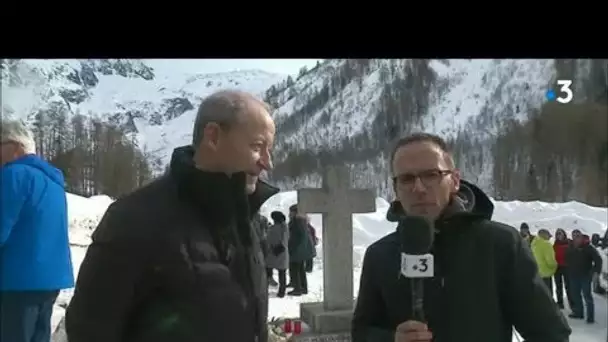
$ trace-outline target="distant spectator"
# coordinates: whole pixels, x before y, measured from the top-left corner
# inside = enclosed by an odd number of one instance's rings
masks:
[[[573,305],[572,312],[569,316],[570,318],[581,319],[585,318],[584,311],[586,311],[587,323],[595,323],[595,317],[594,302],[591,289],[592,279],[593,272],[600,272],[602,267],[602,261],[600,256],[596,249],[594,248],[586,241],[589,237],[579,233],[575,235],[573,231],[573,243],[566,253],[566,261],[568,268]],[[583,307],[583,300],[585,304]]]
[[[553,247],[549,241],[551,234],[547,229],[539,229],[537,238],[534,239],[531,244],[531,248],[537,264],[540,276],[547,286],[550,294],[553,295],[552,278],[556,271],[558,266]]]
[[[601,239],[600,234],[594,233],[593,235],[592,233],[591,242],[592,246],[596,248],[601,246]]]
[[[279,211],[275,211],[271,213],[273,224],[268,231],[267,240],[269,251],[266,259],[268,283],[272,286],[280,285],[276,296],[280,298],[284,297],[287,285],[286,282],[286,271],[289,266],[289,254],[288,249],[289,231],[286,222],[286,218],[284,214]],[[279,278],[278,284],[273,278],[273,269],[277,269]]]
[[[558,264],[554,277],[556,288],[557,304],[562,310],[564,307],[563,299],[564,295],[563,291],[565,286],[566,296],[571,309],[573,305],[570,292],[570,285],[568,277],[567,266],[565,256],[568,248],[571,242],[568,238],[564,230],[558,227],[555,234],[555,241],[553,245],[556,260]]]
[[[298,213],[297,205],[292,205],[289,210],[289,240],[288,245],[290,266],[289,270],[290,274],[290,283],[295,290],[286,293],[291,296],[298,296],[308,293],[308,289],[307,276],[305,266],[306,261],[313,258],[315,253],[313,244],[310,236],[305,217]]]
[[[66,194],[64,188],[64,178],[62,172],[35,155],[35,144],[32,133],[21,122],[11,121],[2,122],[0,139],[1,151],[0,252],[0,341],[13,342],[49,342],[51,335],[51,318],[53,307],[60,290],[73,287],[74,283],[68,236],[68,224]]]
[[[528,224],[524,222],[520,226],[520,234],[522,238],[528,242],[528,246],[529,245],[531,244],[534,237],[530,232],[530,230]]]

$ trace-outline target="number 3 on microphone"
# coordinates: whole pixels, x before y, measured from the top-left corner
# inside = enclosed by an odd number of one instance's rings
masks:
[[[407,278],[426,278],[434,276],[434,259],[432,254],[416,255],[409,255],[401,252],[401,273]]]

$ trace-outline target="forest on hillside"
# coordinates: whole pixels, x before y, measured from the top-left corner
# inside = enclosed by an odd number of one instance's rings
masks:
[[[32,127],[34,134],[38,153],[62,171],[65,177],[66,191],[83,196],[88,196],[102,194],[117,198],[145,184],[152,179],[152,174],[149,155],[139,150],[135,141],[129,138],[120,127],[89,117],[81,115],[70,116],[62,103],[52,103],[48,108],[40,110],[34,115]]]
[[[493,147],[494,164],[493,174],[495,197],[499,199],[517,198],[523,200],[568,201],[574,199],[591,204],[608,206],[608,106],[594,103],[570,104],[549,103],[540,110],[531,114],[530,120],[524,123],[512,121],[505,124],[505,130],[496,140]]]

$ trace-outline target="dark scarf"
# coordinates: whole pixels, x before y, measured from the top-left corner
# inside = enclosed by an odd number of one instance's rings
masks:
[[[252,244],[250,221],[267,199],[279,192],[279,190],[262,181],[258,181],[255,192],[247,196],[245,192],[246,176],[244,172],[236,173],[230,176],[224,173],[203,171],[196,168],[193,161],[194,149],[188,145],[174,149],[170,165],[170,176],[176,180],[179,192],[185,200],[196,206],[197,210],[201,210],[205,219],[210,221],[212,229],[216,227],[222,228],[228,226],[232,220],[236,219],[239,240],[248,248]],[[227,232],[221,232],[222,235]]]

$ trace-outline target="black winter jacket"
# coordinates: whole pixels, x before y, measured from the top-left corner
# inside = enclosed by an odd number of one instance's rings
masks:
[[[582,246],[577,247],[571,244],[566,251],[566,264],[568,267],[568,274],[573,276],[582,275],[591,275],[592,272],[600,273],[602,268],[602,260],[597,250],[591,244],[585,244]]]
[[[305,218],[300,216],[297,216],[290,220],[288,225],[290,234],[288,242],[289,258],[289,263],[298,262],[302,262],[314,258],[316,253],[314,244],[311,236],[309,232],[308,225]]]
[[[527,342],[567,342],[571,331],[565,319],[552,299],[538,273],[537,267],[529,247],[513,227],[491,221],[493,205],[485,194],[472,184],[462,182],[460,192],[443,215],[435,224],[437,231],[431,252],[434,256],[435,278],[425,279],[424,290],[424,309],[427,322],[436,342],[511,342],[513,326]],[[397,324],[413,319],[410,281],[400,274],[400,242],[396,231],[372,244],[365,253],[358,297],[352,324],[352,337],[354,342],[393,342]],[[390,221],[398,221],[404,215],[400,203],[394,202],[387,216]]]
[[[256,228],[252,229],[250,221],[263,202],[279,190],[259,181],[256,192],[249,196],[245,195],[245,174],[237,174],[229,177],[224,174],[204,172],[196,169],[192,162],[193,150],[187,147],[176,149],[173,154],[169,174],[117,201],[110,206],[93,235],[93,241],[81,266],[74,296],[67,310],[66,328],[69,342],[266,342],[268,299],[264,261]]]

